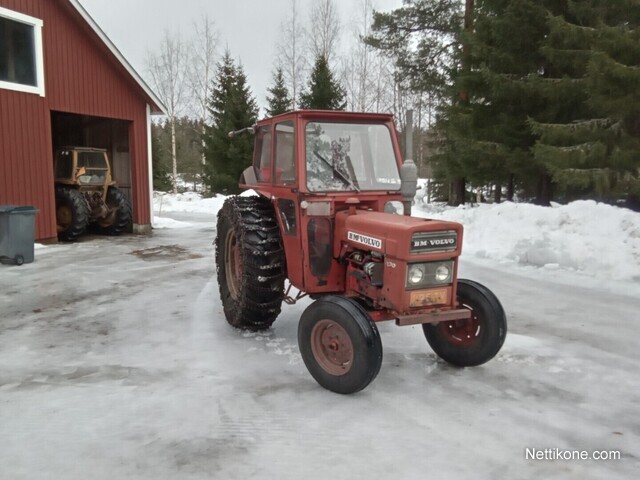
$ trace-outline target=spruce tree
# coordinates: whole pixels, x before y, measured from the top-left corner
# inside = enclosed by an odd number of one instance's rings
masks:
[[[269,94],[267,98],[268,106],[266,109],[267,115],[271,117],[285,113],[291,109],[292,99],[290,98],[288,90],[286,86],[282,68],[279,66],[273,76],[274,85],[268,89]]]
[[[575,108],[551,117],[533,117],[531,121],[532,130],[540,137],[534,149],[535,158],[545,165],[567,199],[583,197],[594,197],[605,200],[622,196],[639,198],[640,189],[640,0],[622,0],[615,2],[600,0],[575,0],[570,2],[565,16],[549,18],[551,32],[545,51],[546,61],[565,66],[564,72],[554,72],[553,79],[557,83],[571,82],[575,90],[581,93],[576,99]],[[546,96],[549,102],[559,94],[557,89]]]
[[[507,185],[507,198],[512,200],[517,185],[528,196],[538,196],[539,203],[547,203],[549,190],[542,187],[549,183],[544,165],[536,162],[531,151],[535,138],[527,122],[528,116],[541,107],[535,86],[528,81],[538,75],[542,64],[540,49],[548,32],[547,20],[548,12],[542,0],[479,0],[476,4],[474,29],[463,34],[463,40],[466,44],[469,67],[457,69],[452,73],[454,91],[468,91],[467,102],[453,102],[443,109],[437,125],[446,142],[437,159],[436,172],[444,171],[446,176],[462,175],[476,188],[492,186],[494,201],[501,201],[502,187]]]
[[[371,35],[364,39],[367,44],[382,51],[396,60],[398,75],[409,88],[414,91],[428,92],[432,97],[442,97],[448,95],[447,87],[451,80],[450,74],[458,60],[457,55],[460,45],[460,36],[464,26],[464,3],[459,0],[414,0],[405,2],[403,6],[391,12],[375,12]]]
[[[478,2],[477,23],[471,39],[473,66],[466,79],[462,76],[458,80],[469,84],[473,93],[468,109],[453,110],[447,130],[457,166],[476,182],[485,182],[492,174],[499,185],[503,178],[516,176],[526,195],[531,192],[539,204],[548,205],[554,196],[562,200],[599,197],[622,187],[627,195],[634,193],[638,175],[638,138],[629,133],[639,112],[637,95],[639,83],[638,0],[611,2],[600,0],[575,0],[569,3],[550,0],[482,0]]]
[[[307,109],[334,110],[344,110],[346,106],[345,92],[339,82],[335,79],[333,74],[325,57],[320,54],[316,59],[307,90],[300,95],[300,109]]]
[[[639,192],[640,139],[640,0],[464,0],[415,0],[389,14],[377,14],[371,44],[385,50],[395,58],[400,76],[408,81],[411,89],[441,96],[442,102],[438,112],[434,171],[444,187],[453,179],[456,192],[449,191],[449,198],[458,203],[466,181],[477,188],[493,183],[497,200],[505,182],[510,193],[517,187],[524,196],[548,205],[555,193],[560,199],[633,196]],[[470,6],[474,8],[473,23],[467,14]]]
[[[242,173],[252,162],[253,138],[247,135],[243,135],[232,139],[228,137],[228,132],[254,125],[257,119],[258,111],[257,104],[250,91],[242,66],[236,65],[228,50],[218,65],[209,107],[213,122],[212,126],[207,129],[205,140],[205,179],[212,192],[225,193],[239,193],[238,182]]]
[[[152,124],[152,169],[153,189],[156,191],[168,192],[172,190],[173,185],[168,166],[171,161],[166,149],[163,149],[161,137],[166,125],[156,124]]]

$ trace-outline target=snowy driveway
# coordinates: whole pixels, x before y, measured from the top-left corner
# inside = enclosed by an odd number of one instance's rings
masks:
[[[5,479],[326,479],[363,479],[634,478],[640,468],[640,356],[638,347],[640,299],[632,294],[615,295],[596,289],[546,281],[544,275],[522,268],[465,261],[461,274],[489,285],[503,302],[510,322],[507,343],[497,358],[481,368],[457,370],[435,359],[418,327],[381,326],[385,358],[378,378],[360,395],[341,396],[322,390],[307,373],[296,346],[297,319],[307,303],[285,308],[270,332],[258,335],[235,331],[226,324],[218,298],[211,244],[216,232],[213,215],[171,214],[184,228],[157,230],[152,238],[88,239],[78,244],[50,246],[36,251],[36,263],[17,268],[0,267],[0,478]],[[526,447],[578,450],[621,450],[622,461],[526,461]]]

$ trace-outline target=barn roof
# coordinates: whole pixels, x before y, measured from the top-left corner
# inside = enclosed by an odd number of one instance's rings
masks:
[[[67,0],[77,11],[106,46],[129,74],[141,88],[153,103],[152,108],[152,112],[157,113],[167,114],[166,107],[162,101],[148,85],[127,60],[124,56],[91,16],[80,3],[79,0]]]

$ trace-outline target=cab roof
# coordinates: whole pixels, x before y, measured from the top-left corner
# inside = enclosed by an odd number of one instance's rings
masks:
[[[331,121],[341,121],[339,120],[351,121],[358,120],[368,122],[387,122],[393,120],[393,115],[386,113],[349,112],[347,111],[325,110],[294,110],[272,117],[265,118],[257,124],[268,123],[275,119],[306,118],[319,119]]]

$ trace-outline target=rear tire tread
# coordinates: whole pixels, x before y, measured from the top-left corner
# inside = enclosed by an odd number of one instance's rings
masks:
[[[60,186],[55,188],[56,200],[56,209],[60,204],[64,204],[70,208],[72,212],[72,222],[64,231],[58,232],[58,236],[59,240],[71,242],[76,241],[79,237],[85,233],[89,224],[90,213],[86,202],[82,194],[76,189]]]
[[[284,294],[284,282],[286,275],[286,262],[279,229],[273,208],[269,200],[263,197],[236,197],[229,197],[218,214],[217,227],[217,236],[215,242],[217,275],[224,312],[228,322],[236,328],[257,331],[268,329],[279,315]],[[225,244],[228,230],[233,228],[240,250],[243,268],[241,285],[237,300],[231,296],[225,270]]]

